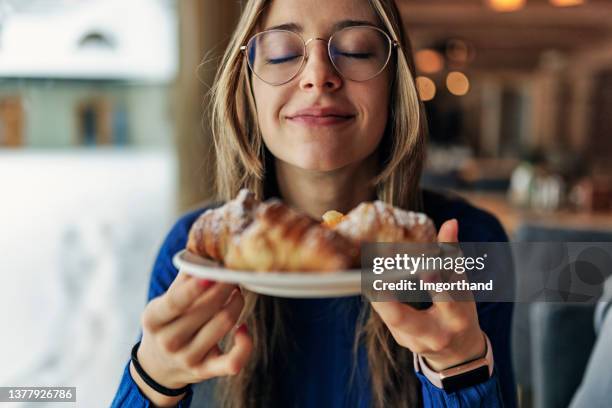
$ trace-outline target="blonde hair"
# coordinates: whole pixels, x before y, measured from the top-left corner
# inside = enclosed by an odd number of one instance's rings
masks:
[[[210,114],[216,158],[216,199],[223,201],[231,200],[243,186],[250,189],[263,200],[276,181],[274,177],[273,160],[265,145],[259,128],[248,68],[240,48],[256,31],[261,15],[271,0],[248,0],[221,62],[211,94]],[[373,182],[379,199],[398,207],[415,210],[422,209],[422,200],[419,184],[424,158],[424,148],[426,141],[426,123],[424,109],[416,91],[411,46],[403,28],[399,13],[393,0],[368,0],[385,30],[399,45],[390,66],[395,69],[392,85],[387,126],[379,147],[379,171]],[[284,332],[284,313],[281,302],[277,299],[247,292],[243,315],[254,341],[254,350],[250,361],[237,376],[221,379],[218,390],[222,406],[235,408],[262,406],[274,406],[274,377],[275,357],[290,350],[291,344]],[[372,388],[372,401],[375,406],[415,406],[419,401],[420,392],[412,367],[412,356],[409,350],[397,345],[384,324],[366,303],[362,309],[355,340],[354,354],[361,343],[366,347]]]

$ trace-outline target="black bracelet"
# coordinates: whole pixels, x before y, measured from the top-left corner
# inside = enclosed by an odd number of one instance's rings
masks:
[[[155,390],[161,394],[172,397],[178,396],[186,392],[191,388],[189,384],[181,388],[177,389],[171,389],[163,386],[158,383],[149,376],[144,370],[140,364],[137,358],[137,353],[140,343],[140,341],[134,345],[131,352],[131,360],[136,370],[145,383]]]

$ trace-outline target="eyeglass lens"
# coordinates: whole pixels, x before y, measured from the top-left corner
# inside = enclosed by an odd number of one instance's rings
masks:
[[[384,33],[374,28],[366,27],[351,27],[337,32],[332,38],[329,45],[329,55],[332,63],[338,72],[347,79],[357,81],[364,81],[372,78],[383,70],[389,58],[391,49],[390,41]],[[303,64],[305,47],[302,39],[297,33],[279,30],[271,30],[255,35],[247,45],[248,63],[254,73],[265,82],[272,84],[281,84],[289,81],[298,73]]]

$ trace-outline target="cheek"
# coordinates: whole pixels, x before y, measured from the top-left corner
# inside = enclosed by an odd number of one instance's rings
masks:
[[[376,146],[382,137],[388,119],[389,105],[389,101],[390,95],[386,83],[382,82],[376,86],[369,87],[360,91],[359,106],[363,112],[364,120],[361,125],[363,126],[361,138],[366,140],[369,147],[373,144]]]
[[[253,92],[257,109],[258,124],[263,138],[264,143],[275,157],[290,163],[295,161],[295,151],[299,142],[293,139],[290,133],[285,128],[280,116],[280,112],[290,98],[290,91],[289,87],[273,87],[263,83],[255,79],[253,82]]]
[[[273,114],[276,105],[274,101],[275,101],[274,93],[269,89],[270,87],[262,84],[257,80],[253,80],[253,90],[255,102],[257,109],[258,120],[261,131],[265,134],[272,130],[271,128],[277,120]]]
[[[389,96],[387,92],[379,94],[375,97],[371,98],[370,103],[370,126],[375,130],[379,131],[374,133],[383,133],[388,118],[389,102]]]
[[[259,81],[255,80],[253,84],[253,90],[257,111],[258,124],[264,140],[269,149],[271,145],[278,144],[282,139],[282,124],[280,118],[280,112],[287,99],[286,91],[280,87],[272,87]]]

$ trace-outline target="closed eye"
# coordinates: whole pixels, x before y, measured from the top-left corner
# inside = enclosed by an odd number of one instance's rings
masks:
[[[285,63],[300,57],[299,55],[293,55],[295,56],[290,56],[279,58],[270,58],[266,60],[267,65],[268,64],[272,64],[272,65]]]
[[[337,53],[341,56],[350,58],[361,59],[365,59],[370,58],[374,55],[371,53],[344,53],[340,52],[342,53]]]

